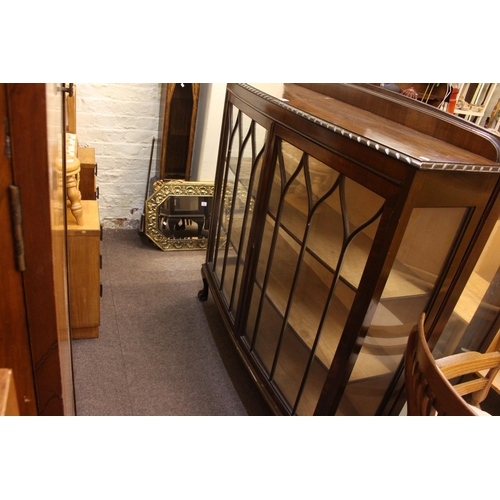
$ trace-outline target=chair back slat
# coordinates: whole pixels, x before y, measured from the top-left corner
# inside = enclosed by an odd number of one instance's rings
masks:
[[[407,394],[407,414],[411,416],[451,415],[460,416],[470,416],[477,415],[474,411],[454,388],[440,370],[429,349],[425,336],[424,327],[425,315],[423,314],[420,319],[417,327],[412,330],[409,337],[405,354],[405,379]]]

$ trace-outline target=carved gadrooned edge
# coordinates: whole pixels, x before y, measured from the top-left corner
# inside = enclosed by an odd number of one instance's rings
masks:
[[[193,238],[175,239],[167,238],[159,228],[159,209],[169,196],[213,196],[214,192],[214,184],[209,182],[194,182],[178,180],[172,181],[165,181],[159,180],[154,183],[154,192],[147,200],[145,206],[145,235],[152,240],[154,244],[164,251],[177,250],[199,250],[206,249],[208,244],[208,238]]]
[[[369,139],[363,136],[344,128],[338,126],[330,122],[325,121],[313,115],[292,106],[281,100],[255,88],[250,85],[243,83],[238,84],[238,85],[261,98],[266,100],[316,124],[344,137],[358,142],[389,156],[413,166],[413,167],[424,170],[436,170],[497,173],[500,172],[500,165],[479,165],[469,164],[439,163],[422,160],[417,159]]]

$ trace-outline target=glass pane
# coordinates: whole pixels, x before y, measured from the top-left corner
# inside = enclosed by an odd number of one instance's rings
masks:
[[[300,164],[304,153],[290,144],[283,141],[279,150],[278,155],[276,168],[274,173],[273,186],[269,203],[268,212],[275,217],[277,217],[280,200],[286,185],[290,182],[291,177],[300,170],[301,166]],[[288,190],[288,194],[295,194],[295,190],[300,189],[304,194],[304,183],[296,184],[293,189]]]
[[[347,316],[335,297],[328,308],[329,295],[333,280],[333,274],[327,271],[310,255],[305,253],[288,305],[287,314],[287,327],[284,333],[278,357],[274,379],[277,386],[286,397],[292,406],[296,404],[300,395],[301,411],[313,413],[322,387],[342,330],[335,328],[335,323],[341,318]],[[305,376],[308,383],[305,390],[300,389]],[[324,310],[329,312],[327,321],[323,322]]]
[[[316,351],[316,355],[324,366],[330,367],[341,337],[347,319],[348,313],[351,307],[355,296],[355,292],[341,281],[338,281],[335,285],[333,294],[331,298],[330,303],[326,305],[327,311]]]
[[[226,118],[231,124],[231,131],[227,147],[226,162],[224,166],[224,176],[221,194],[221,203],[218,218],[218,223],[214,221],[218,228],[218,232],[216,239],[214,261],[214,274],[219,280],[219,286],[222,278],[223,264],[225,252],[227,245],[227,233],[229,225],[229,219],[231,212],[235,178],[235,172],[236,160],[234,159],[233,152],[237,140],[238,120],[239,114],[236,108],[229,106],[228,110],[228,114]]]
[[[214,262],[214,276],[220,285],[220,283],[222,278],[221,273],[222,265],[220,265],[224,256],[227,243],[227,235],[223,224],[220,224],[218,228],[217,244],[215,257]]]
[[[287,233],[280,228],[273,255],[270,268],[266,292],[282,315],[285,314],[288,298],[290,294],[299,255],[300,247]]]
[[[441,335],[433,353],[436,358],[447,356],[467,350],[474,351],[487,352],[500,349],[500,251],[500,219],[491,234],[460,298]],[[499,386],[496,381],[493,386]]]
[[[307,243],[309,251],[315,255],[331,270],[336,270],[342,250],[343,238],[343,225],[340,204],[339,191],[338,186],[314,212],[310,225],[310,229]],[[333,181],[337,179],[330,179]]]
[[[296,196],[296,189],[302,189],[304,181],[304,170],[301,168],[296,175],[290,182],[287,187],[284,197],[284,201],[281,206],[282,210],[280,222],[284,228],[298,239],[301,240],[303,239],[308,217],[308,201],[307,196]]]
[[[411,217],[383,293],[338,409],[337,415],[374,415],[402,359],[409,333],[424,310],[453,245],[466,213],[467,208],[420,208],[414,210]]]
[[[241,221],[240,240],[238,246],[240,250],[238,259],[237,274],[234,284],[230,310],[234,316],[238,305],[239,294],[244,268],[244,261],[254,210],[256,193],[257,194],[265,145],[266,134],[266,130],[254,122],[251,125],[250,134],[242,152],[242,156],[238,182],[240,187],[238,191],[238,198],[245,202],[243,215],[239,216]]]
[[[224,296],[229,303],[231,288],[232,290],[232,281],[234,274],[234,269],[236,262],[235,258],[236,254],[235,246],[231,236],[231,222],[230,215],[233,211],[235,200],[233,196],[235,183],[235,172],[229,167],[227,173],[226,188],[223,195],[222,204],[222,216],[219,227],[220,235],[215,264],[215,271],[221,280],[220,285],[222,289]]]
[[[280,346],[278,362],[275,369],[273,381],[277,389],[281,392],[288,403],[293,406],[296,400],[309,358],[310,354],[309,348],[305,345],[300,336],[288,325],[284,332]],[[308,402],[313,411],[318,400],[307,401],[307,396],[304,399],[304,407]],[[318,389],[321,391],[322,384]],[[312,393],[309,390],[308,394]]]
[[[244,265],[244,260],[255,200],[253,196],[248,196],[249,191],[256,194],[260,171],[266,136],[266,130],[259,126],[249,117],[232,106],[227,116],[231,124],[231,129],[228,141],[224,178],[218,228],[219,232],[216,242],[214,265],[214,274],[218,278],[221,291],[231,313],[235,316],[239,295],[239,291]]]
[[[340,194],[343,201],[343,209],[348,225],[346,229],[348,236],[348,243],[343,260],[341,272],[342,277],[355,288],[359,286],[378,226],[384,201],[381,197],[346,177],[344,181],[340,186]]]
[[[227,253],[226,254],[224,265],[224,273],[222,281],[222,292],[228,306],[228,308],[230,303],[231,297],[232,286],[234,279],[235,271],[237,259],[237,253],[229,240],[228,248],[226,248]]]
[[[276,350],[278,344],[279,336],[283,323],[283,315],[275,308],[273,303],[264,295],[261,309],[260,320],[258,326],[258,335],[255,336],[255,343],[254,352],[258,357],[268,373],[271,372]]]
[[[259,307],[261,299],[261,292],[264,285],[266,270],[271,249],[273,237],[274,221],[271,217],[267,216],[265,224],[261,246],[261,250],[259,255],[254,290],[253,290],[249,312],[245,333],[250,344],[253,338],[255,329],[257,325],[257,317],[259,313]]]

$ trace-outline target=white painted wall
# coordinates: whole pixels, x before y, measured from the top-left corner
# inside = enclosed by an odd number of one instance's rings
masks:
[[[106,84],[76,83],[77,93],[77,133],[80,146],[95,148],[98,169],[97,184],[99,188],[99,208],[101,221],[104,227],[137,227],[143,207],[153,137],[158,141],[158,133],[160,98],[160,83],[130,83]],[[191,179],[209,181],[214,179],[226,84],[201,84],[198,119],[193,152],[192,172]],[[151,175],[154,175],[157,150],[155,145]]]
[[[215,177],[215,173],[219,143],[226,90],[226,83],[208,83],[206,84],[201,84],[199,102],[197,126],[196,130],[191,171],[191,180],[202,181],[213,181]]]
[[[158,84],[101,84],[77,83],[77,133],[79,145],[94,148],[98,167],[97,185],[99,186],[99,203],[100,217],[104,226],[112,226],[114,221],[139,220],[144,200],[152,139],[157,136],[158,130],[160,93]],[[132,214],[136,208],[141,209]]]

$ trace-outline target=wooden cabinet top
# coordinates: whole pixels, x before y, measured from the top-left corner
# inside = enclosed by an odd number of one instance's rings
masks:
[[[67,221],[68,237],[77,236],[83,233],[100,234],[100,224],[98,202],[97,200],[81,200],[83,211],[83,225],[78,225],[68,206],[67,211]]]
[[[88,166],[94,168],[96,163],[95,158],[95,148],[85,148],[79,147],[78,150],[78,158],[80,161],[81,167]]]
[[[259,110],[269,113],[272,119],[279,122],[279,109],[288,113],[294,113],[298,118],[324,128],[367,147],[419,169],[459,171],[500,172],[500,138],[480,127],[436,108],[384,89],[368,84],[229,84],[229,91],[242,98],[251,94],[260,101]]]

